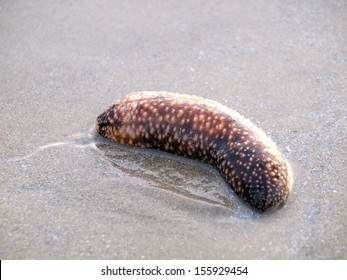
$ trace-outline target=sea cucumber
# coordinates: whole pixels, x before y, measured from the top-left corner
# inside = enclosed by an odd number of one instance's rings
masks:
[[[155,92],[146,91],[132,93],[115,102],[110,108],[96,118],[96,129],[98,133],[107,138],[129,146],[155,148],[206,162],[216,167],[237,195],[246,203],[259,212],[264,212],[269,209],[275,209],[282,205],[286,202],[292,183],[292,174],[289,166],[273,141],[258,127],[235,111],[228,108],[218,102],[191,95],[168,92]]]

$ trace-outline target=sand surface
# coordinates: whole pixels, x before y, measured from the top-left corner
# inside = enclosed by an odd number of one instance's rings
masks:
[[[347,259],[347,253],[347,26],[347,1],[52,1],[23,1],[0,1],[0,114],[1,118],[0,137],[0,259]],[[115,100],[131,92],[143,90],[163,90],[197,95],[215,100],[241,113],[262,128],[278,145],[291,164],[294,175],[294,188],[285,207],[269,215],[257,215],[238,199],[215,170],[205,164],[156,151],[131,149],[111,143],[94,134],[95,118]]]

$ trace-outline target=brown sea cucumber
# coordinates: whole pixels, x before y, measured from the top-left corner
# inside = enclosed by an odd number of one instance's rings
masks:
[[[256,210],[260,212],[283,205],[287,199],[292,182],[292,176],[289,166],[275,144],[267,137],[263,131],[238,113],[217,102],[199,97],[190,95],[167,92],[144,92],[131,93],[116,102],[96,119],[96,129],[98,133],[107,138],[129,146],[154,148],[210,163],[216,167],[234,191],[244,201]]]

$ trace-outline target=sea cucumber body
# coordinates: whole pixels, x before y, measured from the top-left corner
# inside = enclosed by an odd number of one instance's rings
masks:
[[[292,181],[291,173],[288,165],[276,146],[259,128],[236,112],[217,102],[190,95],[166,92],[136,92],[128,95],[116,102],[107,110],[98,117],[96,123],[96,130],[104,137],[130,146],[154,148],[210,163],[217,168],[235,192],[243,200],[256,210],[260,212],[283,205],[288,196]]]

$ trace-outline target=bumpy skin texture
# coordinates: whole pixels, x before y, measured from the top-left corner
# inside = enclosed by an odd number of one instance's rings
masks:
[[[266,136],[262,130],[236,112],[214,101],[184,94],[165,92],[136,92],[128,95],[115,103],[96,119],[96,129],[98,133],[107,138],[130,146],[154,148],[210,163],[217,168],[235,192],[248,204],[257,211],[261,212],[283,205],[287,199],[292,182],[292,176],[288,165],[274,143]]]

